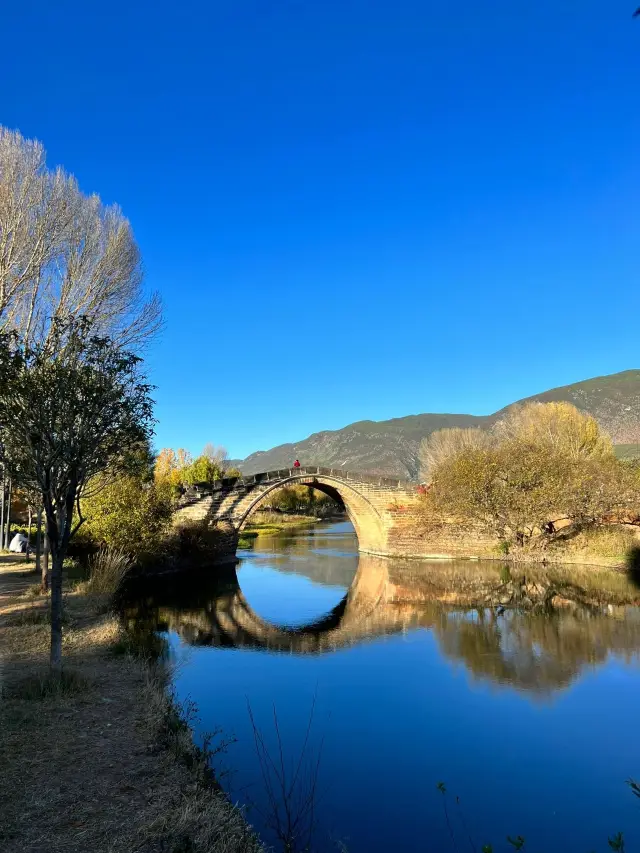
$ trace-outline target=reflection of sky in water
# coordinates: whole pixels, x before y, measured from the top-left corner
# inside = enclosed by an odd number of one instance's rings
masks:
[[[318,696],[313,746],[324,736],[320,782],[326,793],[319,807],[318,849],[332,850],[327,837],[342,839],[351,853],[452,850],[435,785],[441,779],[460,800],[477,845],[492,842],[496,851],[506,849],[505,834],[524,834],[532,852],[607,850],[607,837],[623,829],[629,852],[640,849],[640,806],[623,784],[629,776],[640,776],[640,744],[634,730],[640,703],[638,671],[617,658],[582,667],[565,688],[537,693],[471,675],[468,666],[444,655],[438,631],[419,629],[320,655],[270,654],[249,649],[189,648],[176,679],[178,694],[197,701],[203,731],[221,727],[238,738],[224,761],[234,772],[230,787],[239,801],[263,800],[247,710],[248,701],[272,746],[272,705],[276,706],[288,756],[297,756],[314,695]],[[300,576],[289,561],[286,571],[273,565],[269,554],[257,554],[244,561],[238,575],[245,598],[261,617],[281,625],[311,622],[333,608],[344,596],[344,587],[325,585]],[[455,799],[449,803],[460,851],[469,847],[458,827]],[[511,639],[500,638],[508,658],[518,655]],[[534,642],[528,649],[535,659],[550,653]],[[313,547],[305,559],[316,562],[317,537],[305,537]]]
[[[321,585],[295,573],[283,574],[266,565],[253,563],[249,558],[239,567],[238,577],[246,602],[265,620],[284,626],[303,625],[314,621],[334,608],[344,597],[347,591],[345,587]]]

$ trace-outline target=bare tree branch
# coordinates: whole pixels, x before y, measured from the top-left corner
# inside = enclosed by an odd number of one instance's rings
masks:
[[[75,179],[60,169],[53,171],[47,168],[44,149],[39,142],[24,139],[20,134],[0,127],[0,330],[17,330],[27,345],[36,340],[50,340],[55,323],[82,316],[90,321],[96,334],[101,334],[128,348],[139,348],[155,335],[162,323],[162,306],[158,294],[145,295],[140,254],[130,224],[117,206],[104,206],[97,195],[87,196],[81,192]]]

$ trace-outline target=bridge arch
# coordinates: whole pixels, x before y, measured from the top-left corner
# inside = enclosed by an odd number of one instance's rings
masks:
[[[415,506],[418,496],[414,483],[336,469],[308,467],[283,469],[242,477],[223,479],[210,488],[203,485],[196,495],[186,499],[174,516],[174,524],[179,525],[186,522],[206,522],[225,535],[219,539],[219,558],[221,562],[234,558],[240,531],[255,510],[269,493],[288,484],[300,483],[341,499],[356,532],[360,552],[381,556],[391,556],[398,553],[398,544],[403,534],[403,527],[397,522],[404,522]]]
[[[375,552],[381,550],[384,544],[385,530],[383,520],[377,508],[351,484],[336,477],[302,474],[289,476],[271,483],[262,490],[247,506],[242,508],[242,513],[237,516],[236,525],[239,533],[251,517],[271,492],[290,485],[305,485],[340,501],[345,507],[348,516],[355,529],[360,550]]]

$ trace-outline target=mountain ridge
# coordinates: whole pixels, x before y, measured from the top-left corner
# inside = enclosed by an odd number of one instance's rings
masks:
[[[285,444],[251,454],[243,460],[233,462],[247,475],[290,466],[296,457],[304,464],[319,465],[416,480],[419,475],[418,451],[421,439],[439,429],[453,427],[472,427],[489,428],[515,405],[531,402],[567,401],[594,416],[616,445],[640,444],[640,370],[633,369],[557,387],[516,401],[489,415],[477,415],[446,413],[422,413],[380,421],[365,420],[354,422],[340,429],[317,432],[300,441]]]

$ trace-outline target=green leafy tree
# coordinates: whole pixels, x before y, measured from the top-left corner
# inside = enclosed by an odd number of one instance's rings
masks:
[[[191,485],[200,484],[205,484],[209,486],[226,476],[223,469],[220,464],[207,455],[203,454],[195,459],[192,463],[183,470],[182,474],[184,483]]]
[[[51,584],[51,668],[56,675],[62,671],[62,567],[70,540],[83,522],[80,499],[90,483],[106,470],[114,474],[126,464],[130,454],[150,440],[153,420],[149,386],[140,371],[140,358],[116,346],[111,339],[94,335],[89,321],[73,320],[54,324],[51,335],[44,341],[27,347],[13,335],[0,338],[0,435],[5,463],[16,483],[30,491],[40,493],[46,517],[52,561]]]
[[[82,514],[85,519],[84,535],[88,535],[96,544],[124,550],[135,556],[151,551],[169,528],[173,509],[173,498],[171,489],[165,485],[147,481],[138,473],[117,476],[94,493],[81,501]]]

